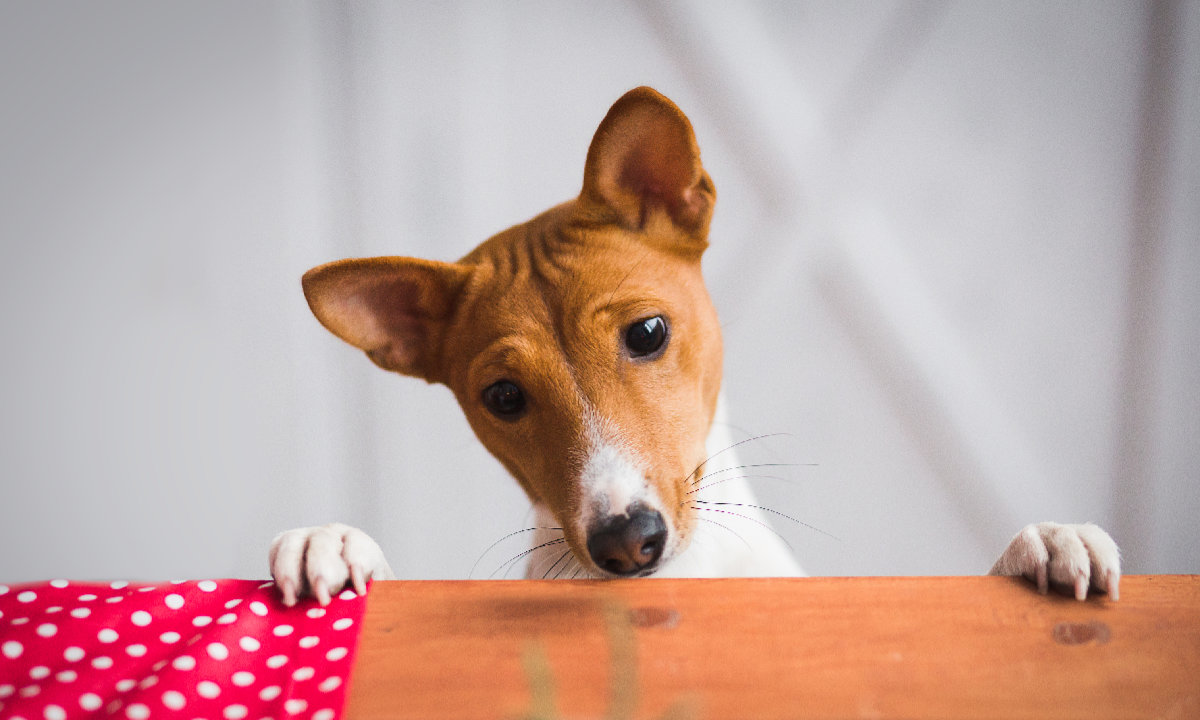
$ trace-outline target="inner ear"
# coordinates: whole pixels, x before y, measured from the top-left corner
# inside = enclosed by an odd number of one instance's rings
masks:
[[[304,275],[302,282],[306,298],[316,318],[335,335],[366,352],[371,360],[384,369],[434,380],[438,375],[437,361],[445,324],[457,303],[460,292],[470,274],[470,268],[460,265],[411,258],[381,257],[376,258],[343,260],[314,268]]]
[[[649,214],[658,209],[664,210],[678,227],[700,235],[706,234],[715,196],[714,186],[701,165],[699,151],[690,122],[674,103],[651,88],[641,87],[627,93],[614,104],[596,132],[588,153],[582,197],[614,209],[629,227],[644,228]]]

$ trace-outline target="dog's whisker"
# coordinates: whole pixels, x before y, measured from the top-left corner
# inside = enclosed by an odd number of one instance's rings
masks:
[[[529,527],[509,533],[488,546],[480,555],[472,566],[467,578],[473,578],[476,570],[478,566],[487,555],[491,551],[506,540],[521,534],[543,530],[562,532],[562,528],[558,527]]]
[[[566,543],[566,538],[557,538],[533,547],[511,558],[501,565],[489,575],[489,579],[494,579],[499,572],[503,571],[506,573],[511,570],[512,566],[524,558],[541,549],[555,545]]]
[[[575,561],[573,557],[570,557],[570,553],[568,550],[567,556],[567,562],[563,564],[561,568],[555,573],[552,579],[556,580],[562,577],[562,575],[573,570]]]
[[[714,487],[723,483],[741,479],[767,479],[776,480],[789,483],[790,479],[781,476],[760,474],[748,474],[746,475],[740,475],[724,478],[693,489],[685,493],[685,496],[690,496],[702,492],[707,489]],[[692,501],[689,499],[684,501],[681,505]]]
[[[742,470],[754,468],[813,468],[817,467],[817,463],[813,462],[756,462],[752,463],[738,464],[738,466],[732,466],[715,470],[711,473],[705,473],[690,483],[693,485],[697,485],[706,480],[722,473],[731,473],[735,470]]]
[[[542,576],[542,579],[548,579],[551,572],[553,572],[556,567],[571,555],[572,552],[569,548],[561,554],[558,558],[545,572]]]
[[[696,520],[714,525],[727,531],[739,539],[749,549],[753,552],[753,548],[749,542],[740,534],[728,526],[715,520],[705,518],[697,517]],[[700,510],[704,508],[694,508],[692,509]]]
[[[799,520],[787,514],[766,506],[745,503],[723,502],[718,502],[699,500],[695,500],[694,502],[705,505],[724,506],[731,506],[756,509],[777,515],[797,524],[836,540],[842,539],[834,535],[812,525]]]
[[[651,249],[647,248],[638,256],[636,261],[630,265],[630,268],[614,288],[602,310],[611,307],[617,292],[631,276],[649,253]]]
[[[718,456],[723,454],[748,443],[773,437],[784,436],[791,436],[791,433],[781,432],[758,435],[736,442],[711,454],[683,478],[683,482],[688,482],[708,463]]]
[[[794,548],[787,539],[770,525],[748,515],[727,510],[716,508],[700,507],[693,504],[692,508],[697,510],[724,514],[734,516],[756,524],[767,530],[776,536],[790,549],[794,552]]]
[[[816,463],[755,463],[753,464],[742,464],[719,469],[698,477],[690,484],[694,486],[707,479],[723,473],[744,469],[762,468],[771,467],[817,467]]]

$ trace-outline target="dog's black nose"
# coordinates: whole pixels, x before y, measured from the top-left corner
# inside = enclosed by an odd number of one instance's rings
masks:
[[[650,568],[657,564],[662,555],[667,538],[667,529],[663,518],[658,511],[636,506],[630,508],[627,514],[606,519],[589,533],[587,547],[589,554],[598,567],[614,575],[630,576]]]

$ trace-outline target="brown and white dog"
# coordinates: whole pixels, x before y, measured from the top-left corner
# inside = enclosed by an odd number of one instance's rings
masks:
[[[575,574],[598,578],[655,576],[694,577],[803,574],[786,546],[772,534],[750,545],[736,533],[708,532],[699,512],[723,509],[757,523],[767,523],[733,457],[736,445],[717,421],[722,377],[722,341],[719,323],[700,271],[716,194],[687,118],[671,101],[645,86],[620,97],[600,124],[587,155],[581,195],[494,236],[456,263],[397,257],[343,260],[315,268],[303,276],[304,294],[320,323],[385,369],[449,386],[478,437],[524,489],[537,515],[533,547],[562,546]],[[378,545],[360,530],[336,524],[282,532],[270,546],[271,571],[287,604],[308,593],[323,603],[348,581],[361,592],[367,579],[394,577]],[[991,572],[1030,577],[1044,593],[1050,583],[1064,585],[1082,600],[1092,588],[1116,600],[1120,573],[1117,545],[1097,526],[1045,523],[1026,527],[1013,540]]]

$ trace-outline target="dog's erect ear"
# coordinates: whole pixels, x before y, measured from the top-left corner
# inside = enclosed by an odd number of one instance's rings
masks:
[[[377,258],[342,260],[317,267],[304,274],[302,281],[305,296],[315,316],[328,329],[340,338],[365,351],[371,360],[384,369],[432,380],[437,379],[437,369],[433,366],[439,354],[445,322],[454,309],[459,293],[472,271],[466,266],[411,258],[381,257]]]
[[[699,151],[690,122],[674,103],[651,88],[641,87],[624,94],[611,108],[596,132],[587,156],[582,199],[609,207],[617,213],[628,228],[644,228],[650,214],[657,209],[665,210],[677,226],[700,239],[705,238],[715,199],[715,188],[701,164]]]

